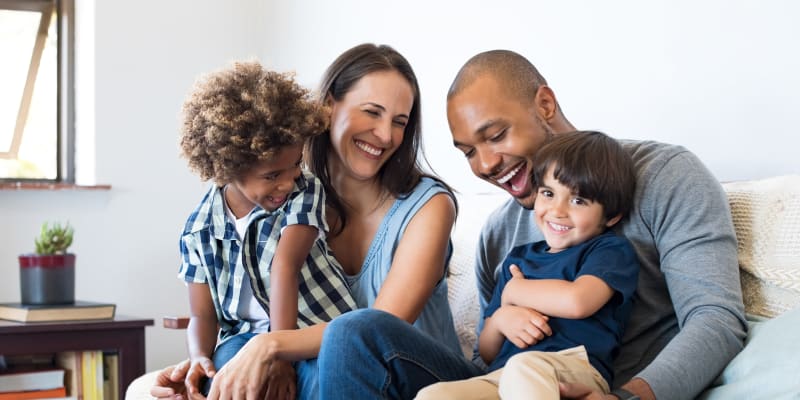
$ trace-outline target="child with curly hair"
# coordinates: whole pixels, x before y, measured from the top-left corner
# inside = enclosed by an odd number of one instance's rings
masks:
[[[260,333],[314,325],[356,308],[339,265],[326,244],[325,194],[321,182],[302,168],[303,147],[307,139],[323,132],[327,127],[328,116],[320,104],[312,100],[307,90],[296,84],[290,75],[266,70],[257,62],[243,62],[201,78],[184,105],[180,147],[189,165],[204,180],[213,179],[214,183],[189,217],[180,239],[182,261],[178,276],[189,284],[190,320],[187,333],[191,365],[189,374],[210,378],[253,336]],[[295,373],[290,362],[273,365],[269,392],[295,395]],[[198,388],[188,388],[194,394]]]

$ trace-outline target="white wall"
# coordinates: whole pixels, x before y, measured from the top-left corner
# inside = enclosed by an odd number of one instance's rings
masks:
[[[79,72],[78,106],[95,103],[94,109],[79,111],[76,122],[83,131],[78,135],[96,136],[96,183],[113,185],[111,191],[0,191],[0,219],[5,227],[0,240],[0,269],[7,278],[0,280],[0,301],[19,301],[19,276],[16,258],[19,253],[33,251],[33,239],[44,220],[68,220],[75,226],[76,236],[71,250],[77,254],[76,298],[117,303],[117,313],[156,319],[156,326],[147,328],[147,368],[156,368],[186,357],[185,331],[167,330],[159,326],[162,315],[188,315],[187,291],[176,277],[179,261],[178,238],[186,218],[200,199],[206,187],[179,156],[177,144],[180,106],[198,74],[223,67],[235,59],[258,57],[264,43],[263,22],[265,13],[260,2],[241,0],[108,1],[77,0],[77,25],[93,24],[92,29],[79,29],[78,33],[94,31],[94,38],[80,37],[76,51],[84,57],[93,53],[94,60],[81,59],[83,71],[94,69],[94,81]],[[95,19],[80,19],[94,13]],[[95,132],[85,132],[93,125]]]
[[[435,170],[463,192],[490,190],[489,186],[466,173],[466,162],[452,146],[445,114],[445,93],[460,66],[476,52],[497,48],[512,49],[530,58],[553,88],[568,118],[579,129],[597,129],[619,138],[649,139],[682,144],[695,152],[721,181],[800,172],[800,162],[795,155],[799,141],[800,111],[800,52],[796,50],[800,31],[800,4],[787,0],[757,2],[747,1],[573,1],[563,2],[495,0],[490,7],[486,1],[407,1],[377,8],[372,1],[351,1],[278,2],[267,19],[267,57],[280,67],[296,69],[302,81],[315,86],[325,67],[343,50],[364,41],[390,44],[409,59],[419,78],[423,93],[423,123],[428,157]]]
[[[386,5],[363,1],[258,1],[238,0],[108,1],[97,1],[92,46],[95,53],[93,90],[94,110],[82,110],[83,127],[95,127],[97,182],[112,184],[111,191],[0,192],[0,219],[6,227],[0,239],[0,269],[8,278],[0,281],[0,302],[19,299],[16,255],[31,250],[33,238],[42,220],[70,220],[78,231],[73,249],[78,254],[77,295],[81,299],[116,302],[119,313],[158,319],[165,314],[187,314],[186,291],[175,277],[178,263],[177,238],[183,223],[205,188],[178,157],[177,134],[179,107],[197,75],[222,67],[232,60],[259,56],[265,64],[280,70],[296,70],[300,81],[315,86],[325,67],[342,51],[361,42],[389,43],[411,60],[423,90],[423,121],[427,155],[434,169],[463,192],[491,191],[490,186],[472,177],[461,154],[452,147],[445,117],[445,93],[456,71],[473,53],[494,48],[509,48],[528,56],[548,79],[569,119],[579,128],[602,130],[614,136],[680,143],[695,151],[721,181],[799,172],[797,128],[800,124],[800,54],[795,50],[800,33],[800,3],[789,1],[624,1],[516,2],[496,0],[491,8],[478,1],[445,2],[410,0]],[[185,356],[184,332],[165,330],[158,326],[147,328],[148,369],[157,368]],[[79,9],[95,6],[93,0],[78,0]]]

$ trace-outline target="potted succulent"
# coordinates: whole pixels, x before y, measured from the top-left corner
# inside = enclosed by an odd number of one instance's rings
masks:
[[[67,252],[68,247],[72,244],[74,230],[68,222],[62,226],[59,222],[49,225],[45,222],[42,226],[39,237],[35,238],[36,254],[24,254],[19,256],[20,272],[21,303],[38,305],[45,304],[65,304],[74,303],[75,261],[75,255]]]

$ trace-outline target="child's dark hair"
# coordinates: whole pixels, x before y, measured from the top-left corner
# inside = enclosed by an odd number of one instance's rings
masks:
[[[291,74],[268,71],[257,62],[236,62],[232,67],[209,74],[197,82],[193,91],[183,105],[183,120],[180,143],[182,154],[188,161],[190,168],[198,173],[203,180],[213,179],[218,185],[223,185],[234,181],[259,161],[271,160],[282,147],[304,144],[307,139],[326,131],[329,120],[321,105],[313,99],[309,91],[296,83]]]
[[[535,156],[532,177],[533,187],[537,189],[552,166],[553,177],[563,185],[572,189],[577,195],[603,205],[604,217],[608,220],[620,214],[625,218],[632,207],[636,182],[636,178],[632,159],[619,142],[600,132],[592,131],[578,131],[556,135],[539,149]]]

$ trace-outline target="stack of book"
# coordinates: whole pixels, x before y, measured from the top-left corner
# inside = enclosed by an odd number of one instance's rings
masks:
[[[70,351],[47,355],[25,356],[0,356],[0,365],[7,364],[6,368],[0,370],[0,400],[48,399],[55,398],[78,400],[119,400],[119,355],[114,352],[92,351]]]
[[[17,303],[0,303],[0,319],[3,319],[20,322],[42,322],[63,321],[86,320],[111,319],[114,317],[115,308],[114,304],[92,302],[86,301],[76,301],[71,304],[43,305],[32,305]]]
[[[68,351],[42,355],[4,356],[0,355],[0,400],[49,399],[58,398],[76,400],[118,400],[119,378],[118,354],[99,351]],[[10,320],[27,324],[51,322],[114,319],[115,304],[77,301],[73,304],[57,305],[28,305],[17,303],[0,303],[0,319]]]
[[[4,356],[2,362],[6,367],[0,373],[0,400],[46,399],[63,397],[67,395],[65,384],[65,370],[54,366],[52,356]]]

